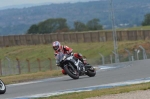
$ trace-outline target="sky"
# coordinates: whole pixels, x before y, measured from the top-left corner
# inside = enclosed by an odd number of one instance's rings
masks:
[[[11,6],[19,5],[30,4],[38,4],[51,3],[59,3],[72,2],[81,2],[94,1],[92,0],[0,0],[0,8]]]

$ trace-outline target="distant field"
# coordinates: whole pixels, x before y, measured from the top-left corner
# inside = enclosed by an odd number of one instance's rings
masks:
[[[124,30],[122,31],[131,30],[150,30],[150,26],[137,26],[139,27],[134,27],[122,28],[116,28],[116,31],[121,31]],[[108,29],[106,30],[100,30],[101,31],[112,31],[112,29]],[[90,30],[89,32],[91,32]],[[99,31],[99,30],[98,30],[98,31]]]
[[[150,26],[138,26],[140,27],[134,27],[128,28],[116,29],[119,30],[150,30]]]

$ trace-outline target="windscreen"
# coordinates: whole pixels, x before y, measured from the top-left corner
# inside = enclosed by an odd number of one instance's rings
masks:
[[[56,57],[56,63],[62,62],[61,61],[63,58],[64,55],[66,55],[61,52],[59,52]]]

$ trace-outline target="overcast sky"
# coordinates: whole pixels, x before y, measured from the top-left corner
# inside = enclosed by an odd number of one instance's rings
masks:
[[[49,2],[52,3],[57,3],[70,2],[79,2],[80,1],[81,2],[92,1],[94,0],[0,0],[0,8],[8,6],[20,5],[25,4],[41,4]]]

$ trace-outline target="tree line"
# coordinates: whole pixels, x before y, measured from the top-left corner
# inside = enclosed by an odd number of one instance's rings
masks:
[[[33,24],[27,31],[27,34],[40,34],[55,33],[65,32],[74,31],[79,31],[77,32],[82,31],[97,30],[102,30],[103,28],[104,27],[100,24],[100,20],[96,18],[93,19],[88,21],[86,24],[80,21],[74,21],[73,27],[74,26],[72,30],[69,26],[68,27],[67,20],[64,18],[51,18],[49,19],[48,19],[44,21],[37,24]]]
[[[150,13],[146,14],[144,17],[144,21],[142,22],[142,26],[146,26],[150,25]]]
[[[26,34],[40,34],[55,33],[65,32],[76,31],[80,32],[81,31],[99,30],[103,30],[103,26],[100,24],[100,20],[96,18],[93,19],[88,21],[86,24],[80,21],[74,21],[74,27],[73,29],[69,28],[68,23],[67,25],[67,20],[64,18],[51,18],[49,19],[48,19],[44,21],[37,24],[33,24],[28,30]],[[146,14],[144,17],[144,21],[140,24],[143,26],[145,26],[150,25],[150,13]]]

